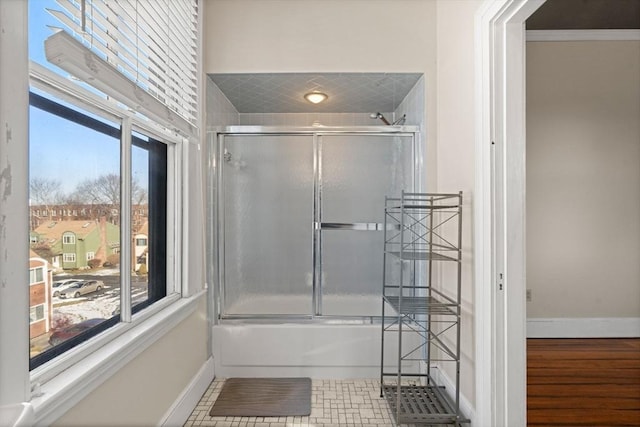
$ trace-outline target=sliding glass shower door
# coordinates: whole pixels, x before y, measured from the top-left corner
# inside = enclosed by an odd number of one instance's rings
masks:
[[[220,314],[224,318],[240,318],[340,316],[379,316],[381,307],[384,196],[414,189],[414,133],[393,134],[332,132],[314,132],[297,134],[224,134],[218,146],[220,222],[218,238]]]
[[[324,315],[379,316],[381,309],[382,259],[385,196],[400,194],[403,189],[410,191],[413,187],[413,138],[409,136],[377,135],[325,135],[320,140],[321,225],[320,230],[321,296],[318,300],[318,312]]]
[[[240,135],[224,137],[222,158],[223,212],[222,255],[223,281],[223,315],[311,315],[313,303],[313,249],[314,163],[313,137],[308,135]]]

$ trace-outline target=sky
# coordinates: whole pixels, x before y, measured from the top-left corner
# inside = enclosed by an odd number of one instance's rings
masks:
[[[30,134],[29,138],[30,150],[30,177],[61,181],[63,193],[71,193],[80,182],[111,173],[120,174],[120,160],[119,142],[113,138],[38,109],[31,107],[30,112]],[[40,64],[67,78],[68,73],[47,62],[44,51],[44,40],[54,32],[49,26],[59,28],[63,25],[44,9],[62,9],[54,0],[29,0],[29,55],[31,60]],[[138,149],[132,152],[132,175],[138,178],[138,183],[146,187],[147,167],[147,157],[144,150]],[[120,127],[115,122],[113,127]]]

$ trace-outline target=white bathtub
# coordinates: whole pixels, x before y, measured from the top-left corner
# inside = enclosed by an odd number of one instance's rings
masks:
[[[381,338],[381,324],[350,324],[343,322],[336,324],[250,324],[232,323],[213,326],[213,340],[215,371],[216,377],[286,377],[303,376],[322,379],[377,378],[380,374]],[[385,361],[391,361],[397,358],[397,341],[388,339],[390,334],[385,335]],[[415,348],[418,344],[416,334],[405,334],[403,348]],[[395,365],[389,364],[386,369],[393,370]]]

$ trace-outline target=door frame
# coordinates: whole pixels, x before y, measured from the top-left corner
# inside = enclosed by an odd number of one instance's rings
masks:
[[[526,426],[526,312],[525,291],[526,287],[525,228],[525,139],[525,22],[546,0],[485,0],[476,16],[475,76],[476,86],[476,162],[474,220],[476,294],[475,298],[476,316],[475,334],[476,342],[476,408],[474,426]]]

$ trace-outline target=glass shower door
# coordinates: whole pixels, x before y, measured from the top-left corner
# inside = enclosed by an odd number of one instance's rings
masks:
[[[400,194],[402,190],[413,190],[413,136],[387,135],[357,135],[324,135],[320,137],[320,222],[320,258],[321,293],[316,310],[317,314],[344,316],[377,316],[381,315],[382,260],[385,196]]]
[[[220,264],[222,279],[222,316],[313,315],[313,258],[314,160],[313,137],[309,135],[236,135],[224,137],[221,147],[223,201],[222,260]]]

